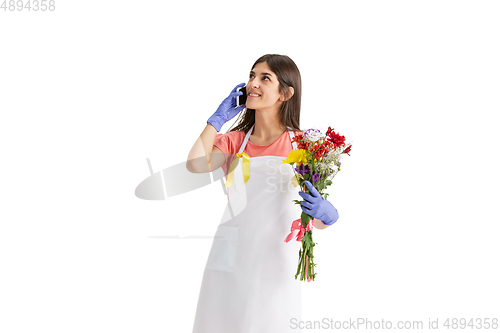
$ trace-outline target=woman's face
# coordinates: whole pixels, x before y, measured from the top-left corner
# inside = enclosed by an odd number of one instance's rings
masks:
[[[266,62],[259,62],[250,72],[249,80],[246,86],[247,96],[246,107],[250,109],[278,109],[282,103],[282,97],[279,92],[279,82],[276,74],[271,71]]]

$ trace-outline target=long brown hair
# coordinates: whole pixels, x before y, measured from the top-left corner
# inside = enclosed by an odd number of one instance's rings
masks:
[[[295,131],[302,131],[300,128],[301,89],[301,76],[298,68],[291,58],[285,55],[273,54],[266,54],[258,59],[252,66],[252,71],[258,63],[266,62],[269,67],[277,76],[279,83],[279,91],[284,94],[285,100],[282,104],[279,113],[279,119],[283,125]],[[242,131],[246,134],[255,123],[255,109],[247,109],[239,115],[237,124],[230,128],[227,133],[233,131]],[[288,100],[289,92],[289,87],[293,87],[294,93],[292,97]]]

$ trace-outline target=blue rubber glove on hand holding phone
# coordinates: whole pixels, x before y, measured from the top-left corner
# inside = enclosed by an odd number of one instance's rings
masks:
[[[337,211],[335,207],[328,200],[324,199],[310,182],[306,180],[305,183],[309,190],[311,195],[304,192],[299,192],[299,195],[306,201],[302,201],[301,204],[302,211],[309,215],[322,221],[326,225],[332,225],[338,220],[339,216]]]
[[[247,106],[244,104],[238,107],[237,108],[237,97],[244,93],[236,90],[239,88],[245,86],[245,83],[241,83],[236,86],[231,92],[229,96],[225,98],[216,111],[207,121],[207,123],[210,123],[219,133],[222,126],[228,121],[233,118],[241,111]]]

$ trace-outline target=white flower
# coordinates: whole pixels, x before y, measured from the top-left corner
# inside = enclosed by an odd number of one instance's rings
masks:
[[[315,129],[308,129],[304,134],[304,136],[312,142],[314,142],[324,137],[324,136],[319,130]]]

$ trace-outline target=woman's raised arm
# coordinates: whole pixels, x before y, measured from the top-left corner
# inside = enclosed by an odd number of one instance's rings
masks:
[[[210,124],[208,122],[207,125],[194,144],[189,153],[186,164],[186,168],[193,173],[202,173],[211,172],[222,166],[225,162],[224,154],[217,148],[213,144],[218,131]]]
[[[245,105],[236,105],[236,98],[244,93],[237,89],[246,85],[244,83],[240,83],[232,90],[228,97],[223,100],[216,111],[207,121],[207,125],[193,146],[189,153],[186,166],[189,171],[195,173],[199,173],[212,172],[224,164],[225,158],[221,151],[217,147],[213,146],[214,141],[217,134],[225,123],[234,117],[245,108]]]

